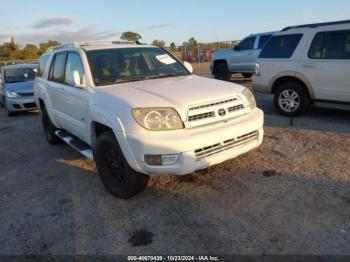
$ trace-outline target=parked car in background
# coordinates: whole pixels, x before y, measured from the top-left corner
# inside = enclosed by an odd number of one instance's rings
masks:
[[[1,69],[1,74],[2,80],[0,86],[0,106],[5,108],[8,116],[13,116],[15,112],[32,110],[37,108],[34,99],[33,83],[35,79],[36,75],[37,66],[32,64],[22,64],[18,65],[3,66]]]
[[[256,59],[260,53],[261,50],[271,37],[273,36],[274,32],[269,32],[267,33],[253,34],[249,36],[244,39],[237,45],[233,48],[225,49],[217,51],[212,54],[211,65],[210,65],[212,74],[218,79],[227,81],[231,78],[231,74],[236,73],[241,73],[244,77],[249,78],[255,73],[255,67]]]
[[[148,180],[148,175],[185,175],[230,159],[256,148],[263,142],[263,112],[257,108],[254,97],[250,90],[240,85],[192,75],[193,68],[187,61],[183,64],[168,52],[158,47],[133,43],[109,42],[85,42],[57,47],[50,50],[42,56],[35,84],[35,99],[40,108],[43,127],[47,141],[52,144],[63,140],[84,155],[95,160],[100,178],[109,192],[120,198],[129,198],[144,189]]]
[[[283,115],[292,116],[304,113],[312,103],[316,106],[341,109],[350,109],[350,20],[344,21],[294,26],[286,28],[274,36],[267,44],[262,51],[257,61],[256,68],[256,75],[253,81],[253,88],[257,91],[274,94],[274,104],[277,110]]]

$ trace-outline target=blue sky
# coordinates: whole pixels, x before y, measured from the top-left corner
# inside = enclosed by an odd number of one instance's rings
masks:
[[[139,32],[143,37],[143,41],[148,43],[156,39],[166,40],[167,44],[174,42],[179,44],[193,36],[202,42],[210,42],[230,40],[237,40],[251,33],[279,30],[286,26],[307,23],[350,19],[350,0],[320,0],[316,1],[308,0],[252,0],[246,1],[222,0],[218,1],[200,0],[178,0],[174,1],[160,0],[83,0],[62,0],[58,1],[44,0],[0,0],[1,9],[0,24],[0,42],[7,41],[10,37],[14,37],[22,44],[29,42],[36,43],[50,39],[66,42],[74,41],[91,40],[119,39],[121,32],[130,30]]]

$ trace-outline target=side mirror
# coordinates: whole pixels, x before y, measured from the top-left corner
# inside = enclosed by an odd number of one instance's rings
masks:
[[[240,51],[241,49],[239,45],[236,45],[234,48],[235,51]]]
[[[193,73],[193,69],[192,65],[188,62],[186,61],[183,63],[187,70],[192,74]]]

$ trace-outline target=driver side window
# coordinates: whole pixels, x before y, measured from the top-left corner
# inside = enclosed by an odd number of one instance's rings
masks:
[[[65,70],[65,83],[71,86],[77,87],[81,87],[86,85],[85,75],[82,63],[79,54],[71,52],[72,53],[68,53],[68,55]]]
[[[247,38],[240,43],[239,43],[238,47],[239,45],[239,50],[241,51],[248,50],[252,50],[254,48],[254,44],[256,39],[256,37],[251,37]]]

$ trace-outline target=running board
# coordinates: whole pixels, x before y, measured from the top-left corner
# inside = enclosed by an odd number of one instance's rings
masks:
[[[92,160],[94,159],[93,156],[91,148],[89,145],[82,141],[77,138],[76,138],[67,132],[61,130],[57,130],[55,133],[57,137],[58,137],[63,140],[63,141],[74,149],[79,152],[86,157]]]

